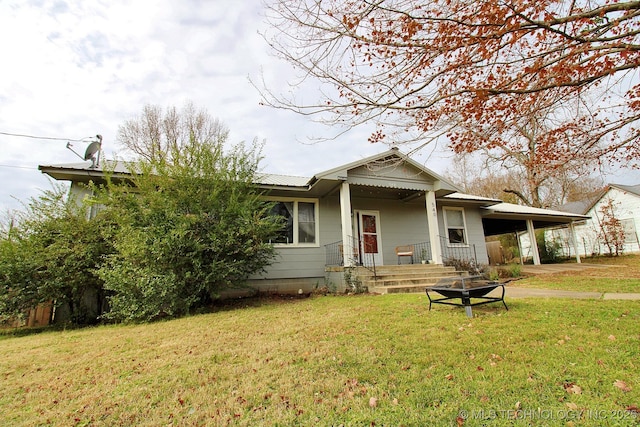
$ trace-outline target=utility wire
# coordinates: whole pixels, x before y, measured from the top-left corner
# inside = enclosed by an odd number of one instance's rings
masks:
[[[7,168],[23,169],[30,170],[37,170],[37,168],[25,166],[20,166],[10,165],[0,164],[0,167]]]
[[[34,135],[19,134],[4,132],[0,131],[0,135],[3,135],[19,137],[35,139],[52,140],[64,141],[81,142],[85,141],[89,139],[94,137],[87,137],[80,139],[61,138],[51,137],[34,136]]]

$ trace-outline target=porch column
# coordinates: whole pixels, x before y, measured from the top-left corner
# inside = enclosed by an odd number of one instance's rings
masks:
[[[532,220],[528,219],[526,223],[529,236],[532,253],[534,265],[541,265],[541,262],[534,228]]]
[[[431,246],[432,262],[439,265],[443,264],[442,253],[440,241],[437,210],[436,206],[435,191],[427,191],[425,196],[428,224],[428,229],[430,245]]]
[[[581,263],[581,259],[579,253],[578,243],[574,225],[573,221],[569,223],[570,234],[571,240],[575,251],[576,257],[576,261],[577,263]]]
[[[341,219],[342,235],[343,253],[344,267],[353,267],[353,239],[351,235],[353,229],[352,222],[350,188],[348,182],[343,182],[340,188],[340,205]]]
[[[518,245],[518,252],[520,255],[519,257],[520,261],[520,265],[524,265],[523,248],[522,249],[521,237],[518,231],[515,232],[516,241]]]

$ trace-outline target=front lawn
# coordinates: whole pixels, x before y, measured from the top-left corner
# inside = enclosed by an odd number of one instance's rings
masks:
[[[581,261],[586,266],[595,264],[596,268],[587,268],[579,272],[572,271],[555,274],[545,274],[523,278],[512,283],[515,287],[537,288],[608,293],[640,293],[640,255],[635,254],[616,257],[603,257],[585,258]]]
[[[103,326],[81,330],[49,331],[27,336],[0,335],[0,425],[24,426],[45,425],[150,425],[461,425],[564,425],[569,421],[579,426],[636,425],[640,420],[640,333],[640,301],[507,299],[510,311],[498,304],[473,308],[476,317],[468,319],[461,307],[435,306],[430,312],[425,294],[379,296],[317,297],[295,300],[253,299],[221,307],[212,313],[147,325]]]

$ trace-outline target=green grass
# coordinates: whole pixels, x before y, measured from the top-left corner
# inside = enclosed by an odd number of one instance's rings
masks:
[[[319,297],[296,300],[250,300],[221,308],[212,313],[147,325],[120,325],[19,336],[5,334],[0,341],[0,425],[25,426],[52,425],[252,425],[459,425],[458,415],[466,413],[465,426],[496,425],[563,425],[570,420],[576,425],[637,425],[640,417],[634,410],[640,405],[640,301],[522,299],[508,300],[509,312],[499,304],[474,308],[475,318],[467,319],[462,308],[436,306],[429,312],[426,295]]]
[[[640,255],[635,254],[616,257],[602,257],[586,258],[582,260],[585,265],[595,264],[599,268],[589,268],[580,272],[567,272],[556,274],[545,274],[523,278],[511,284],[517,287],[552,289],[575,291],[610,293],[640,293]],[[600,266],[607,266],[606,269]]]
[[[636,279],[629,279],[596,277],[586,278],[583,276],[574,276],[570,273],[564,273],[562,274],[556,274],[551,277],[534,276],[511,283],[514,287],[551,289],[574,291],[597,292],[606,293],[640,293],[640,278]]]

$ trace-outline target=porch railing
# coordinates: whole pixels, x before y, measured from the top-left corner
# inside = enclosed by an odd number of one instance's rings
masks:
[[[360,250],[361,245],[358,238],[349,237],[349,242],[345,246],[341,240],[325,245],[325,266],[340,266],[344,265],[345,256],[350,256],[353,265],[366,265],[370,264],[375,268],[374,259],[368,260],[362,258],[368,254],[362,254]],[[446,237],[439,236],[443,262],[446,265],[469,266],[474,269],[478,267],[476,247],[475,244],[467,245],[462,245],[450,244]],[[411,244],[414,249],[414,262],[419,263],[421,259],[429,260],[433,260],[430,241]]]
[[[325,245],[325,255],[326,259],[325,264],[327,266],[340,266],[345,265],[345,256],[350,257],[351,264],[356,265],[361,265],[362,263],[359,247],[360,249],[359,240],[349,236],[349,240],[345,246],[342,240]]]
[[[371,253],[365,253],[362,240],[349,236],[346,246],[342,240],[325,245],[326,266],[345,266],[345,261],[346,257],[350,257],[350,265],[355,266],[361,266],[369,270],[373,273],[373,280],[377,281],[377,275],[375,258],[375,254]]]
[[[413,259],[414,263],[419,263],[423,260],[428,261],[433,259],[432,255],[430,241],[425,242],[417,243],[410,245],[414,247]]]
[[[476,246],[475,244],[451,244],[446,237],[439,236],[442,254],[443,263],[444,265],[455,266],[459,269],[474,272],[478,269]]]

